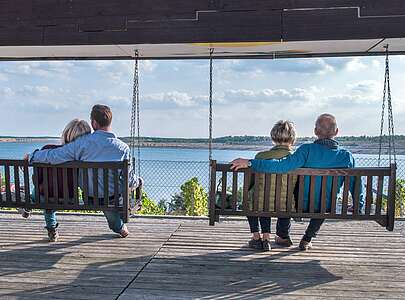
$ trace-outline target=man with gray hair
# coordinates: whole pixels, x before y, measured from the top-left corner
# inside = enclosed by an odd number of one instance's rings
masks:
[[[338,142],[334,139],[338,133],[338,128],[336,120],[333,115],[324,113],[320,115],[316,120],[314,132],[318,139],[313,142],[301,145],[294,153],[280,160],[275,159],[271,160],[259,160],[237,159],[232,162],[232,169],[235,170],[251,167],[254,172],[265,173],[286,173],[298,168],[319,168],[323,169],[338,168],[353,168],[355,164],[353,156],[349,151],[339,147]],[[306,250],[312,247],[311,241],[319,231],[324,219],[311,219],[304,235],[299,245],[300,250]],[[276,237],[276,243],[282,245],[288,246],[292,244],[289,234],[290,224],[290,218],[285,219],[279,219],[282,225]],[[320,213],[321,178],[317,176],[315,186],[315,211]],[[309,198],[310,180],[308,176],[305,176],[304,183],[304,211],[309,212]],[[362,185],[360,185],[360,198],[355,200],[359,200],[359,209],[363,209],[364,203]],[[355,177],[350,179],[350,191],[354,198]],[[331,193],[327,193],[327,211],[331,211]],[[339,177],[337,193],[339,192],[343,184],[343,179]],[[332,180],[327,180],[327,190],[332,191]]]

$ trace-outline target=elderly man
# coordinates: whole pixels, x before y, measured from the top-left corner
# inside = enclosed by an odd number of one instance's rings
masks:
[[[255,172],[274,173],[285,173],[298,168],[353,168],[355,164],[352,154],[348,151],[339,147],[338,142],[334,139],[338,133],[338,129],[336,120],[334,116],[330,114],[322,114],[317,118],[314,131],[317,138],[314,142],[301,145],[293,154],[283,159],[277,160],[257,160],[237,159],[232,162],[232,169],[236,170],[251,167]],[[324,219],[311,219],[304,235],[299,245],[300,250],[309,250],[312,246],[311,241],[319,231]],[[276,236],[276,243],[284,246],[288,246],[292,244],[289,234],[290,224],[290,219],[279,219],[281,224],[279,232],[280,236]],[[309,178],[305,178],[304,185],[304,210],[309,211]],[[320,207],[320,180],[316,180],[315,207],[319,213]],[[327,210],[331,210],[331,193],[327,193]],[[364,205],[364,201],[362,193],[362,188],[360,188],[360,195],[359,204],[360,210]],[[351,178],[350,189],[352,196],[354,195],[355,178]],[[331,191],[331,180],[328,180],[327,188]],[[339,179],[339,191],[343,184],[342,178]]]

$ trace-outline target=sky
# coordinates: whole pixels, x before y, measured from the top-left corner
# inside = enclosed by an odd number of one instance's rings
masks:
[[[317,115],[326,112],[334,114],[337,118],[341,135],[379,135],[385,63],[385,57],[370,57],[358,58],[345,58],[286,59],[272,60],[214,60],[214,136],[239,135],[268,135],[272,126],[277,120],[286,119],[295,122],[299,136],[312,136],[313,125]],[[0,62],[0,135],[33,136],[48,135],[59,136],[66,124],[73,118],[88,119],[92,105],[100,103],[109,105],[113,111],[113,129],[120,137],[129,135],[133,72],[133,61],[47,61],[43,62]],[[140,79],[141,135],[165,137],[208,137],[208,60],[171,61],[141,61]],[[396,134],[405,134],[405,56],[393,56],[391,60],[391,84]]]

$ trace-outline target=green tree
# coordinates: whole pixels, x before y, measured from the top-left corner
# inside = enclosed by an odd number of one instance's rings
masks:
[[[203,187],[198,181],[197,177],[193,177],[181,186],[181,195],[184,200],[185,209],[186,215],[193,216],[200,216],[208,214],[208,196]]]
[[[151,199],[149,198],[145,192],[143,192],[142,197],[142,208],[139,213],[139,214],[144,215],[163,215],[167,212],[164,209],[157,204]]]
[[[180,215],[184,215],[186,210],[185,205],[184,199],[182,195],[180,194],[176,194],[174,195],[173,195],[171,200],[168,204],[168,212],[172,214]]]
[[[398,179],[396,183],[396,210],[396,217],[404,216],[405,212],[405,180],[403,179]]]

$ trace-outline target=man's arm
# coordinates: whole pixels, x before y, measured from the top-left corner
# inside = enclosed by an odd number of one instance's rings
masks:
[[[258,159],[251,160],[251,164],[252,170],[256,172],[267,173],[285,173],[296,169],[304,166],[308,156],[308,149],[305,145],[300,147],[292,154],[286,157],[281,159],[263,160],[256,160]]]
[[[81,139],[77,139],[79,140],[74,141],[63,146],[55,149],[51,149],[43,150],[36,151],[29,155],[29,159],[30,163],[40,163],[59,164],[75,160],[79,160],[78,155]]]

